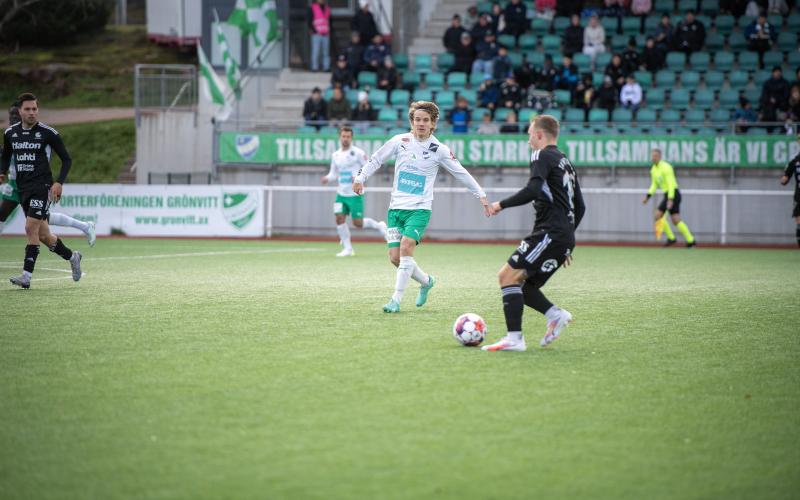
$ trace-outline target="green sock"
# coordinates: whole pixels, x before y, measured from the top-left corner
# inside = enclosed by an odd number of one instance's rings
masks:
[[[674,240],[675,238],[674,232],[673,232],[666,215],[662,218],[663,224],[664,232],[666,235],[668,240]]]
[[[684,237],[687,243],[691,243],[694,242],[694,237],[685,222],[682,221],[675,225]]]

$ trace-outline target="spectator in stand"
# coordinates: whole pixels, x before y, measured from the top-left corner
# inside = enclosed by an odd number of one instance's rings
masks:
[[[472,73],[483,74],[491,77],[493,74],[493,65],[494,59],[498,54],[498,45],[495,40],[494,33],[488,30],[484,35],[484,39],[477,42],[476,47],[476,58],[472,67]]]
[[[558,76],[558,72],[553,63],[552,57],[550,54],[546,54],[544,60],[543,65],[536,73],[534,83],[535,87],[540,90],[550,91],[554,90],[556,77]]]
[[[347,57],[343,54],[338,56],[336,64],[332,71],[331,80],[331,86],[335,87],[339,86],[345,90],[349,90],[354,83],[354,79],[353,74],[348,65]]]
[[[500,33],[506,29],[506,23],[503,8],[499,4],[495,3],[496,4],[492,4],[492,10],[490,14],[490,22],[491,30],[495,33]]]
[[[479,87],[477,95],[479,106],[493,110],[496,108],[499,94],[498,89],[494,84],[493,79],[490,77],[484,79],[484,80]]]
[[[366,0],[360,0],[359,4],[360,8],[353,17],[351,23],[351,30],[359,33],[361,42],[366,45],[375,35],[379,33],[374,16],[369,10],[369,2]]]
[[[641,64],[641,60],[638,52],[636,48],[636,38],[632,35],[628,41],[628,45],[621,55],[622,59],[623,65],[628,73],[632,73],[639,70]]]
[[[571,56],[583,50],[584,38],[584,29],[581,25],[580,16],[575,14],[570,17],[570,24],[564,31],[562,38],[562,45],[563,53],[571,55]]]
[[[593,66],[597,54],[600,53],[606,52],[605,41],[606,36],[604,28],[599,22],[598,15],[594,14],[590,17],[589,25],[584,29],[583,36],[583,53],[590,56]]]
[[[516,112],[510,111],[506,116],[505,122],[503,124],[500,128],[500,134],[520,134],[520,126],[517,120]]]
[[[576,87],[574,96],[573,97],[573,106],[577,108],[584,109],[588,114],[588,110],[591,108],[594,98],[595,92],[592,75],[587,73],[583,77]]]
[[[371,121],[375,119],[376,115],[370,102],[369,103],[368,93],[364,91],[359,91],[358,96],[358,101],[352,112],[352,118],[354,121],[359,123],[359,127],[363,133]]]
[[[501,107],[515,109],[519,109],[521,105],[523,97],[523,93],[522,89],[515,79],[512,73],[509,73],[504,82],[500,86],[499,93],[498,106]]]
[[[319,60],[322,59],[322,69],[326,72],[330,70],[330,58],[329,54],[330,38],[330,20],[331,12],[330,7],[326,5],[325,0],[317,0],[308,8],[308,25],[312,39],[311,64],[311,70],[317,72],[320,67]]]
[[[745,133],[749,127],[749,125],[756,122],[758,118],[749,101],[744,97],[740,97],[739,101],[740,105],[735,111],[733,115],[733,120],[736,124],[736,129],[737,133]]]
[[[611,77],[617,92],[620,90],[625,83],[625,79],[627,75],[627,71],[623,65],[622,60],[619,54],[614,54],[610,62],[605,69],[605,74]]]
[[[376,34],[373,38],[371,43],[364,52],[364,61],[366,65],[365,70],[376,72],[382,64],[386,57],[391,55],[389,48],[383,43],[383,38],[380,34]]]
[[[577,85],[579,78],[579,73],[576,65],[572,62],[572,58],[565,54],[562,59],[562,64],[558,71],[554,81],[555,88],[560,89],[568,90],[573,93]]]
[[[462,17],[462,25],[465,30],[469,31],[473,29],[473,27],[477,25],[480,17],[476,6],[474,5],[468,8],[466,13]]]
[[[556,0],[534,0],[534,16],[543,19],[552,20],[555,15],[556,7]]]
[[[466,98],[460,96],[457,101],[456,106],[452,109],[448,115],[448,120],[451,124],[453,133],[467,133],[471,119],[471,113],[469,109],[469,104]]]
[[[473,63],[475,60],[476,53],[474,45],[472,43],[472,38],[469,32],[465,32],[461,34],[459,45],[454,52],[454,63],[449,72],[463,72],[469,74],[471,71]]]
[[[610,113],[615,107],[617,102],[618,92],[615,87],[612,78],[605,74],[602,86],[597,91],[594,95],[595,100],[594,104],[597,108],[606,109]]]
[[[693,11],[690,10],[686,12],[685,18],[676,28],[675,40],[677,50],[685,52],[687,55],[701,50],[704,44],[706,35],[705,27],[703,23],[696,19]]]
[[[360,42],[360,35],[356,32],[352,32],[350,46],[345,49],[345,55],[347,59],[347,65],[352,73],[354,80],[357,79],[359,72],[363,69],[363,65],[365,48]]]
[[[455,53],[457,50],[461,39],[461,35],[467,31],[461,26],[461,21],[460,16],[457,14],[452,17],[451,25],[445,32],[443,39],[443,44],[449,53]]]
[[[638,110],[643,98],[643,93],[641,85],[636,81],[633,75],[629,75],[620,92],[620,102],[623,107],[634,111]]]
[[[780,66],[775,66],[772,71],[772,77],[763,84],[761,98],[762,112],[765,107],[771,108],[777,111],[784,111],[788,110],[789,92],[790,87],[788,82],[782,75],[782,70]],[[769,121],[775,121],[774,119]]]
[[[524,34],[527,31],[529,24],[527,17],[527,10],[524,4],[519,0],[511,0],[511,2],[507,4],[504,11],[505,27],[504,32],[514,36],[518,39],[520,35]]]
[[[664,53],[669,52],[673,48],[675,40],[675,30],[671,22],[671,17],[667,14],[663,14],[660,23],[657,27],[654,34],[656,46]]]
[[[749,50],[757,52],[759,59],[759,68],[764,69],[764,53],[772,48],[773,44],[777,38],[777,30],[767,20],[765,14],[760,14],[757,19],[748,26],[745,31],[745,36],[748,41],[748,46]]]
[[[398,79],[398,73],[391,56],[386,56],[382,65],[377,72],[377,88],[380,89],[385,90],[390,93],[397,87]]]
[[[334,87],[333,89],[331,98],[327,106],[327,117],[332,123],[330,124],[337,126],[343,122],[349,120],[351,116],[351,111],[349,103],[340,87]]]
[[[665,64],[665,60],[666,56],[664,52],[660,47],[656,45],[655,40],[652,36],[649,36],[646,41],[646,45],[642,52],[640,60],[645,70],[651,72],[655,72],[663,68]]]
[[[328,115],[327,110],[327,105],[322,96],[320,87],[315,87],[312,91],[311,96],[304,102],[303,117],[307,125],[315,126],[319,130],[324,125]]]
[[[500,82],[509,74],[513,72],[513,64],[508,54],[508,48],[504,45],[499,45],[498,50],[498,54],[493,61],[493,77],[496,82]]]
[[[470,32],[474,41],[476,44],[483,40],[484,40],[486,33],[492,31],[490,19],[490,15],[486,13],[482,13],[479,18],[478,22],[473,26]]]
[[[497,124],[492,121],[490,112],[484,111],[481,119],[481,123],[478,128],[477,131],[478,134],[489,135],[494,135],[499,134],[499,128]]]

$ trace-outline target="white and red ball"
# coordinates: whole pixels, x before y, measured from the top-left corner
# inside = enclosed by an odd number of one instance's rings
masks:
[[[453,326],[453,336],[459,343],[465,346],[478,346],[485,338],[488,329],[485,320],[477,314],[473,313],[465,313],[457,318]]]

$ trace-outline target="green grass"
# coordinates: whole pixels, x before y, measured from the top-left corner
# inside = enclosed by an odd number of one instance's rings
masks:
[[[99,122],[56,126],[72,158],[73,164],[67,179],[71,183],[115,183],[122,166],[132,159],[135,153],[135,126],[133,120],[123,119]],[[53,155],[52,169],[55,177],[61,169],[61,163],[57,155]]]
[[[7,107],[22,91],[31,91],[39,97],[42,106],[48,108],[93,107],[133,107],[133,66],[138,63],[155,64],[196,64],[196,56],[193,50],[181,52],[176,49],[158,46],[147,40],[145,26],[117,26],[109,25],[103,32],[82,37],[76,43],[57,47],[23,47],[19,51],[9,46],[0,51],[0,103]]]
[[[426,244],[417,249],[417,262],[440,280],[423,309],[413,307],[416,285],[407,294],[399,316],[380,312],[394,285],[394,272],[378,244],[356,244],[357,257],[336,260],[334,243],[131,240],[102,240],[91,250],[79,239],[66,242],[85,253],[85,278],[77,284],[65,278],[66,263],[43,250],[30,292],[0,285],[5,315],[0,341],[0,498],[595,498],[621,499],[796,498],[800,489],[800,335],[800,253],[788,250],[643,249],[578,247],[574,267],[559,271],[544,289],[550,299],[572,311],[577,322],[548,350],[536,348],[544,326],[540,315],[527,310],[524,327],[531,348],[526,353],[488,353],[458,346],[449,334],[452,322],[461,312],[478,312],[488,321],[492,342],[505,332],[495,273],[512,249],[504,246]],[[1,238],[0,265],[5,276],[18,272],[24,243],[18,238]]]

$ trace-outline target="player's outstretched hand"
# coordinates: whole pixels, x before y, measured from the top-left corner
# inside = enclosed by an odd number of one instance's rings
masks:
[[[781,177],[780,182],[783,186],[784,185],[788,184],[789,180],[789,177],[784,175],[784,176]],[[1,183],[3,181],[1,180],[0,180]]]
[[[321,182],[323,185],[327,185],[329,181],[327,176],[322,176],[321,181]]]
[[[355,181],[354,180],[352,187],[353,190],[355,194],[360,195],[363,193],[364,188],[362,183]]]
[[[59,203],[62,193],[62,185],[56,181],[51,187],[49,196],[52,203]]]

